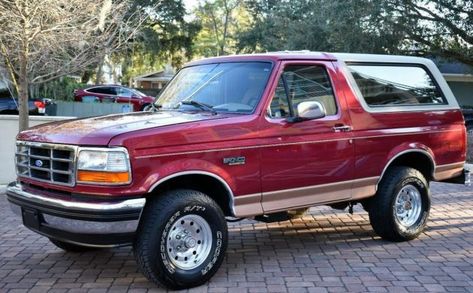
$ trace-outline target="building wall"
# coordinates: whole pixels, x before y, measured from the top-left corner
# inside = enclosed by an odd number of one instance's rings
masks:
[[[457,82],[449,81],[448,83],[456,98],[460,106],[466,106],[473,107],[473,82]]]
[[[137,87],[140,88],[147,89],[151,89],[152,87],[152,85],[150,81],[139,81]]]

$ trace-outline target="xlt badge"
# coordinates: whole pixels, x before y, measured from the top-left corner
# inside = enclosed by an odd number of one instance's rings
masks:
[[[241,165],[245,164],[246,160],[247,159],[243,156],[238,156],[240,157],[228,157],[223,159],[223,163],[227,165]]]

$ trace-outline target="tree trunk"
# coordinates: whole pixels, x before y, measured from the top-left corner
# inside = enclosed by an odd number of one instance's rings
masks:
[[[103,69],[105,58],[105,56],[101,56],[99,62],[98,67],[96,73],[95,85],[103,83],[102,82]]]
[[[29,94],[27,70],[27,60],[25,54],[20,54],[20,69],[18,89],[19,117],[19,130],[20,132],[27,129],[29,126],[29,111],[28,98]]]

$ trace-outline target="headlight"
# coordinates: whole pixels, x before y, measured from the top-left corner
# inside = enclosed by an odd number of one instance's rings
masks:
[[[77,182],[84,183],[107,184],[126,184],[131,182],[130,166],[128,154],[125,148],[120,148],[102,149],[96,148],[85,148],[79,149],[79,153],[77,163]]]

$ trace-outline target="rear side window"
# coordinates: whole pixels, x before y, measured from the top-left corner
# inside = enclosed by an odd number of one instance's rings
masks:
[[[438,86],[433,80],[431,76],[423,67],[414,65],[385,65],[347,64],[350,70],[366,103],[371,107],[406,106],[439,105],[445,105],[447,103]]]

